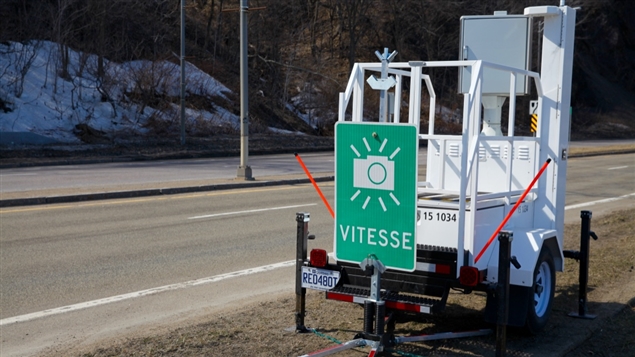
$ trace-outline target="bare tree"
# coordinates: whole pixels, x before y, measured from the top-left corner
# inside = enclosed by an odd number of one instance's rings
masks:
[[[41,41],[32,41],[25,44],[15,43],[9,46],[6,55],[11,59],[6,69],[0,69],[0,72],[12,79],[8,83],[9,87],[13,87],[13,92],[16,98],[19,98],[23,95],[25,78],[29,71],[41,47]]]
[[[347,32],[348,36],[348,56],[349,68],[352,68],[357,59],[357,50],[358,44],[363,35],[362,35],[368,28],[370,24],[370,21],[367,16],[370,6],[371,0],[336,0],[335,5],[336,11],[343,30]]]

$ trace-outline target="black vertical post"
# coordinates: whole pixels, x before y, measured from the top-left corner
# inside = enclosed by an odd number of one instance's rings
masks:
[[[581,214],[581,257],[579,267],[579,290],[578,313],[582,316],[586,315],[587,310],[586,307],[587,295],[589,258],[590,240],[590,223],[592,215],[591,211],[582,211]]]
[[[296,284],[295,288],[296,296],[296,311],[295,315],[296,327],[296,332],[306,332],[308,331],[304,324],[304,318],[306,314],[306,289],[302,287],[302,267],[306,261],[308,245],[307,241],[308,237],[308,223],[310,219],[309,213],[296,213],[297,231],[296,269]]]
[[[506,327],[508,319],[509,309],[509,286],[510,274],[511,252],[511,242],[513,239],[513,233],[509,231],[501,231],[498,236],[499,244],[498,273],[498,282],[496,288],[497,301],[498,305],[497,318],[496,353],[496,357],[501,357],[506,355]]]
[[[577,313],[570,313],[569,316],[590,319],[594,319],[597,315],[587,314],[587,299],[588,277],[589,262],[590,240],[591,237],[597,239],[595,233],[591,231],[591,223],[592,211],[581,211],[581,236],[579,258],[579,288],[578,311]]]
[[[375,302],[368,300],[364,300],[364,311],[363,332],[366,334],[372,334],[374,330],[375,310]]]
[[[375,333],[376,335],[381,336],[384,334],[385,330],[385,301],[378,301],[374,303],[376,308],[375,316],[376,314]]]

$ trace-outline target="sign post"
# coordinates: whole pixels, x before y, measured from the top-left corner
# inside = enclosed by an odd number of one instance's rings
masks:
[[[414,271],[416,263],[416,219],[418,134],[416,125],[354,122],[338,122],[336,126],[335,169],[335,255],[338,260],[355,263],[360,263],[372,254],[388,268],[405,271]]]

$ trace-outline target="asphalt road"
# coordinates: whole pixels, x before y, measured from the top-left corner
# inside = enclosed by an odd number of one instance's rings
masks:
[[[310,186],[299,185],[212,192],[202,194],[95,202],[84,204],[50,205],[2,211],[2,289],[0,318],[4,318],[81,302],[240,270],[292,259],[295,251],[295,212],[308,211],[314,214],[312,227],[320,227],[318,234],[326,239],[331,218]],[[324,190],[331,196],[331,182]]]
[[[332,249],[332,219],[311,186],[304,184],[153,197],[0,209],[0,279],[2,290],[0,300],[1,356],[32,355],[51,348],[59,351],[72,346],[87,346],[102,339],[135,334],[203,319],[211,314],[240,307],[247,303],[292,292],[294,279],[290,262],[295,254],[295,211],[311,212],[310,231],[319,238],[310,244]],[[577,222],[582,209],[592,210],[595,216],[617,209],[635,206],[635,154],[570,159],[568,174],[566,222]],[[327,198],[332,202],[333,182],[320,183]],[[294,323],[290,313],[289,324]]]

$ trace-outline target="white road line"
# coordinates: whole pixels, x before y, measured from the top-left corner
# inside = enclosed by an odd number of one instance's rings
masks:
[[[3,319],[0,320],[0,326],[8,325],[13,323],[24,322],[39,318],[88,308],[139,297],[151,295],[163,292],[216,282],[227,279],[270,271],[280,268],[294,266],[295,260],[277,263],[214,276],[145,290],[134,292],[67,306],[42,311]],[[611,202],[631,197],[635,197],[635,192],[627,195],[584,203],[566,206],[565,210],[579,208],[597,204]],[[239,212],[235,212],[205,216],[200,216],[201,218],[213,216],[251,212],[257,212],[266,210],[292,208],[316,205],[317,204],[308,204],[304,205],[289,206]],[[193,216],[191,219],[198,218]]]
[[[621,169],[628,168],[628,166],[618,166],[620,167],[616,167],[608,168],[608,170],[617,170]]]
[[[39,318],[98,306],[121,301],[155,294],[163,292],[181,289],[216,282],[227,279],[232,278],[270,271],[281,268],[288,267],[295,265],[295,260],[282,262],[238,271],[190,281],[129,293],[110,297],[66,306],[23,315],[7,318],[0,320],[0,326],[4,326],[9,324],[28,321]]]
[[[199,219],[215,217],[231,215],[235,215],[249,213],[268,211],[295,208],[311,206],[318,205],[315,203],[310,204],[296,205],[289,206],[275,207],[259,209],[249,210],[243,211],[229,212],[214,214],[198,216],[190,217],[187,219]]]
[[[617,197],[610,198],[594,201],[583,203],[572,205],[567,206],[566,205],[565,210],[567,210],[585,207],[603,203],[607,203],[612,202],[631,197],[635,197],[635,193],[630,193],[632,194],[629,194]]]

